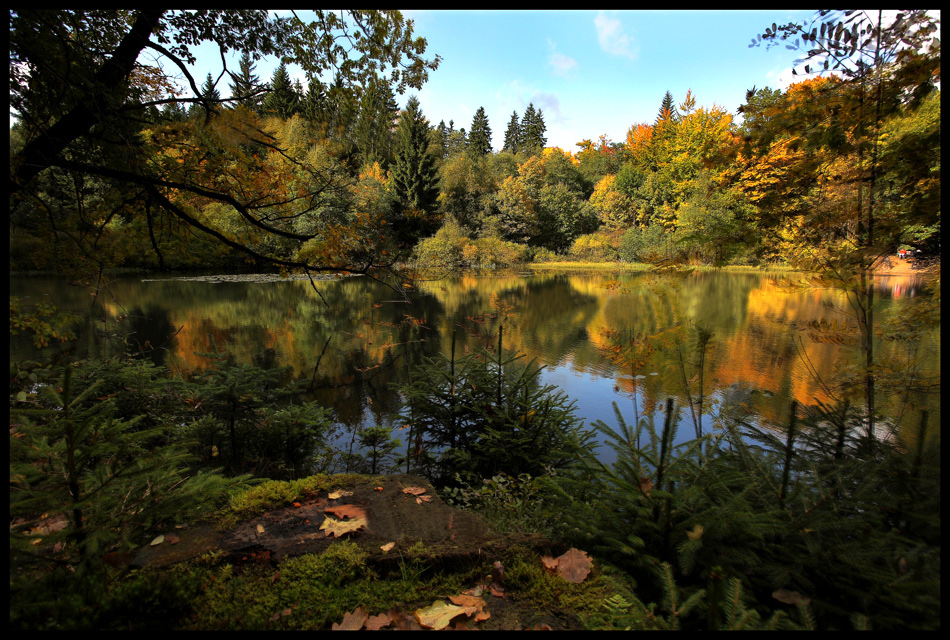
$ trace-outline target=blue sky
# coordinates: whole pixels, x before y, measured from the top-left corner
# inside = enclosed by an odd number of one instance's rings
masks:
[[[455,126],[469,129],[476,110],[484,106],[492,129],[494,150],[498,150],[513,110],[521,116],[530,102],[543,111],[549,145],[577,152],[577,141],[606,134],[614,141],[623,141],[630,126],[642,122],[652,123],[667,89],[679,104],[691,88],[699,107],[718,105],[732,112],[743,102],[746,90],[753,87],[785,88],[792,77],[790,71],[797,53],[780,46],[767,51],[764,46],[749,49],[750,40],[773,23],[808,20],[814,11],[469,11],[403,10],[404,17],[414,21],[414,32],[428,40],[427,58],[439,53],[443,61],[423,88],[396,97],[401,107],[412,93],[418,95],[423,113],[433,125],[454,120]],[[208,71],[220,72],[218,51],[205,47],[195,68],[195,80],[202,83]],[[256,71],[261,80],[270,80],[277,61],[259,60]],[[228,96],[227,79],[222,79],[218,90]],[[291,76],[304,77],[291,68]]]

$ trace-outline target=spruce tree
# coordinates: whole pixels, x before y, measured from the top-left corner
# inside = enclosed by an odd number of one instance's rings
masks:
[[[389,165],[392,155],[393,126],[398,110],[392,91],[388,84],[372,81],[364,90],[360,100],[356,129],[357,143],[363,163],[371,163],[377,160],[384,168]]]
[[[492,153],[491,138],[492,132],[486,115],[483,107],[479,107],[474,116],[468,140],[468,153],[475,158]]]
[[[517,111],[513,111],[504,137],[503,150],[514,154],[518,152],[521,133],[520,125]]]
[[[547,140],[544,135],[546,127],[543,121],[543,113],[539,110],[535,110],[533,103],[529,103],[521,122],[518,149],[531,154],[540,154],[546,144]]]
[[[207,112],[213,113],[219,108],[220,100],[220,94],[216,89],[214,80],[209,72],[205,81],[201,86],[199,97],[202,101],[201,103],[194,103],[189,110],[189,117],[203,115]]]
[[[301,113],[305,119],[315,127],[325,122],[326,116],[326,95],[324,91],[323,86],[319,79],[314,77],[309,81],[306,93],[301,104]]]
[[[264,101],[264,112],[282,119],[290,118],[297,110],[298,104],[298,97],[284,63],[282,62],[275,72],[270,84],[270,93]]]
[[[420,108],[418,97],[412,96],[408,100],[405,108],[401,114],[396,135],[396,150],[392,173],[393,184],[397,198],[408,209],[426,213],[431,212],[435,204],[439,191],[435,157],[428,152],[429,140],[429,127]]]
[[[654,135],[662,135],[665,129],[671,124],[675,124],[678,121],[679,117],[671,92],[667,91],[664,96],[654,124]]]
[[[240,59],[238,73],[229,72],[232,81],[229,86],[233,98],[238,99],[235,105],[240,104],[254,112],[259,112],[262,104],[262,99],[260,95],[253,95],[261,89],[258,76],[254,74],[255,65],[249,53],[245,51]]]

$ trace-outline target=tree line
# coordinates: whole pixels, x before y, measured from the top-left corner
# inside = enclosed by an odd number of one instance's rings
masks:
[[[835,40],[826,26],[824,53],[839,60],[838,75],[818,75],[815,70],[783,91],[752,87],[740,109],[742,121],[718,105],[703,106],[690,90],[679,102],[667,91],[652,122],[634,123],[621,143],[605,136],[579,141],[575,152],[548,147],[543,112],[530,103],[522,115],[512,112],[500,150],[492,149],[492,129],[483,106],[475,112],[469,128],[430,122],[412,94],[399,109],[396,94],[419,86],[440,59],[424,60],[424,46],[398,14],[354,13],[354,22],[368,35],[351,41],[355,51],[366,50],[361,67],[338,52],[299,54],[301,45],[344,28],[335,14],[307,26],[298,19],[260,19],[251,27],[252,14],[19,12],[12,13],[13,108],[19,119],[12,128],[11,261],[17,268],[51,268],[81,261],[97,265],[179,267],[266,263],[286,269],[369,272],[413,260],[451,266],[495,265],[567,255],[587,260],[666,261],[711,264],[784,262],[803,267],[837,268],[836,257],[859,245],[877,257],[907,246],[929,251],[939,247],[939,42],[932,37],[937,23],[923,12],[907,12],[894,24],[864,20],[860,36],[845,16]],[[124,76],[111,78],[101,52],[128,46],[159,53],[179,64],[189,59],[186,44],[166,48],[171,33],[191,34],[214,23],[219,46],[243,49],[238,69],[207,76],[201,87],[188,75],[195,98],[180,97],[165,70],[130,59]],[[405,60],[387,76],[379,72],[386,55],[372,47],[386,33]],[[255,60],[274,51],[284,57],[268,83],[256,74]],[[160,25],[158,38],[143,42],[125,25],[134,17]],[[308,75],[306,85],[290,79],[285,60],[296,60]],[[854,44],[864,37],[879,41],[873,53]],[[767,28],[764,42],[790,35]],[[80,250],[46,251],[66,241]],[[319,79],[333,67],[335,80],[326,85]],[[232,97],[220,98],[225,76]],[[73,78],[62,86],[51,81],[56,76]],[[238,41],[238,26],[251,35]]]

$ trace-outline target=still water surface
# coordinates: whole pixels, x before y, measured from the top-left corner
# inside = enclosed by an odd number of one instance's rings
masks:
[[[419,283],[403,297],[372,279],[356,277],[315,282],[319,297],[309,281],[212,280],[158,275],[118,276],[95,296],[95,287],[51,277],[11,277],[11,293],[28,303],[45,302],[85,315],[76,342],[66,345],[74,357],[115,356],[132,350],[185,376],[209,365],[201,353],[227,349],[239,361],[267,367],[291,367],[294,377],[311,382],[312,396],[333,409],[339,422],[349,426],[390,425],[401,404],[392,384],[405,382],[408,369],[422,356],[448,352],[453,330],[459,352],[496,345],[499,324],[504,324],[504,346],[544,365],[543,382],[557,386],[576,402],[578,416],[588,424],[598,419],[615,426],[614,402],[632,423],[635,400],[640,416],[675,396],[679,407],[687,407],[687,387],[694,401],[704,393],[704,431],[713,427],[713,416],[724,403],[741,404],[763,424],[786,424],[791,399],[805,405],[834,402],[829,390],[859,362],[856,326],[846,294],[833,289],[798,286],[803,278],[798,274],[702,272],[679,278],[598,273],[468,276]],[[876,359],[939,374],[939,331],[932,331],[921,346],[877,340]],[[901,310],[901,303],[917,294],[922,283],[914,278],[890,276],[876,282],[876,323]],[[937,398],[890,395],[883,389],[879,404],[885,415],[902,424],[917,423],[920,407],[930,405],[932,424],[941,424]],[[700,392],[695,341],[698,328],[711,332]],[[37,354],[27,339],[11,338],[11,360],[34,358]],[[691,420],[683,420],[679,440],[695,434]],[[835,330],[821,335],[813,330],[815,320]]]

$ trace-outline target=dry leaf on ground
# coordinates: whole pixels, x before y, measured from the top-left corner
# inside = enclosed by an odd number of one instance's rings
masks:
[[[390,542],[384,545],[381,545],[381,550],[385,553],[389,551],[395,546],[395,542]]]
[[[438,600],[428,607],[421,609],[415,611],[415,617],[418,622],[425,627],[433,629],[444,629],[456,616],[464,614],[470,616],[477,611],[477,608],[472,606],[460,606],[448,603],[442,600]]]
[[[343,620],[339,623],[333,623],[330,630],[361,630],[368,617],[365,607],[361,605],[349,613],[344,614]]]
[[[328,499],[337,499],[341,497],[354,495],[352,491],[337,490],[328,494]]]
[[[402,492],[408,494],[417,495],[421,495],[427,492],[427,489],[420,487],[407,487],[403,488]]]
[[[591,571],[592,559],[583,551],[572,548],[557,558],[546,556],[541,557],[542,562],[547,569],[553,572],[554,571],[568,582],[579,583],[583,581]]]
[[[391,624],[393,620],[392,616],[386,613],[383,613],[376,616],[369,616],[365,623],[365,630],[379,630]]]
[[[338,538],[347,533],[352,533],[367,525],[367,520],[364,518],[357,518],[350,520],[336,520],[328,516],[320,527],[320,530],[326,530],[326,537],[336,537]]]

